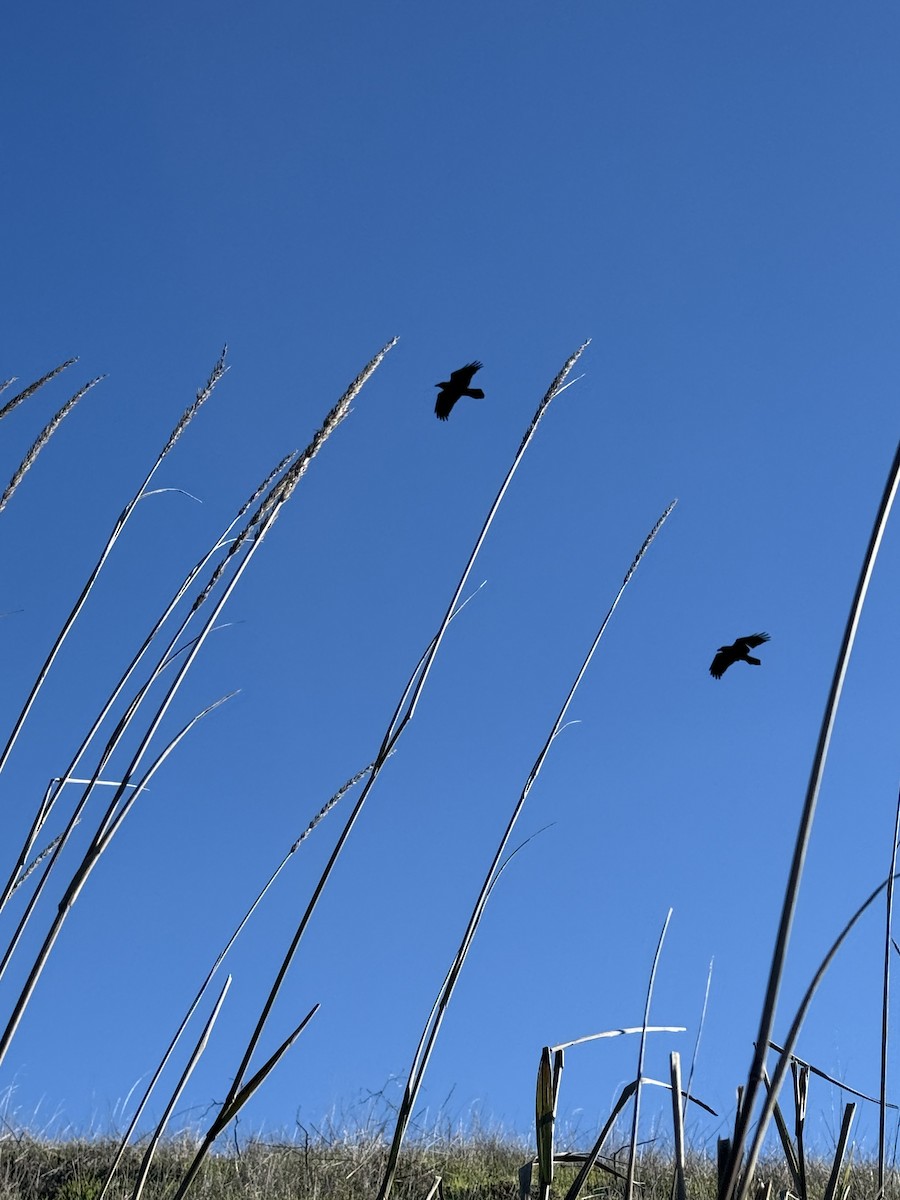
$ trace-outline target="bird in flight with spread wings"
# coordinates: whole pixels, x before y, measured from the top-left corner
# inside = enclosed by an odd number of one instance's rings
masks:
[[[731,645],[723,646],[718,649],[710,667],[710,674],[718,680],[730,666],[739,661],[743,661],[753,665],[761,665],[761,660],[750,655],[749,651],[770,640],[770,636],[766,633],[759,633],[739,638]]]
[[[440,390],[437,397],[435,408],[435,413],[440,420],[447,420],[454,405],[462,396],[466,396],[477,399],[485,398],[483,390],[470,387],[473,376],[482,366],[482,362],[474,361],[452,372],[448,380],[435,384]]]

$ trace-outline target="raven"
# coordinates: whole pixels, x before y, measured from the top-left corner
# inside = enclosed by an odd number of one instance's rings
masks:
[[[482,362],[474,361],[452,372],[448,380],[435,384],[440,390],[437,397],[435,408],[435,413],[440,420],[447,420],[454,405],[462,396],[466,396],[477,399],[484,399],[484,392],[480,389],[474,389],[469,386],[475,373],[483,366]]]
[[[756,648],[771,639],[767,633],[759,633],[739,638],[731,645],[720,647],[717,652],[710,667],[710,674],[718,680],[730,666],[738,661],[744,661],[752,665],[761,665],[761,660],[749,654],[750,649]]]

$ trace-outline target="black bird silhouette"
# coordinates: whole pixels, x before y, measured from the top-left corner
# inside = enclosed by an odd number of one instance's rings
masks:
[[[435,384],[440,390],[437,397],[435,408],[435,413],[440,420],[447,420],[454,405],[462,396],[466,396],[477,399],[485,398],[483,390],[470,387],[473,376],[482,366],[482,362],[474,361],[452,372],[448,380]]]
[[[739,638],[731,645],[719,647],[710,667],[710,674],[718,680],[730,666],[739,661],[743,661],[753,665],[761,665],[761,660],[749,654],[750,649],[755,648],[770,640],[770,636],[766,633],[759,633]]]

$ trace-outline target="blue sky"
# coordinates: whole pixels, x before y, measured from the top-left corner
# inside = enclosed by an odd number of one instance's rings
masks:
[[[900,291],[900,11],[892,4],[463,3],[431,4],[20,6],[3,18],[2,376],[29,382],[71,354],[81,361],[4,421],[0,449],[8,476],[51,413],[88,377],[108,373],[61,428],[3,515],[7,565],[0,603],[5,664],[0,719],[7,730],[111,526],[227,341],[231,370],[163,467],[158,485],[186,489],[142,503],[66,648],[0,784],[5,842],[13,856],[47,780],[62,769],[125,660],[173,588],[275,461],[307,441],[355,373],[394,334],[400,339],[315,463],[246,574],[178,699],[169,732],[226,691],[241,693],[202,724],[153,782],[80,898],[2,1069],[17,1118],[101,1128],[156,1060],[214,955],[265,877],[329,794],[373,756],[409,673],[437,626],[484,516],[543,392],[568,354],[590,336],[577,383],[554,403],[516,477],[472,577],[487,584],[448,634],[415,718],[373,792],[293,968],[265,1044],[271,1049],[317,1000],[321,1012],[242,1117],[243,1129],[276,1130],[352,1112],[363,1095],[396,1093],[500,833],[599,622],[642,539],[671,498],[680,501],[619,608],[519,824],[518,839],[551,825],[516,858],[496,890],[434,1055],[422,1107],[527,1130],[541,1046],[640,1021],[649,964],[667,908],[675,909],[658,976],[653,1018],[690,1032],[651,1044],[648,1072],[661,1077],[671,1048],[690,1055],[711,956],[716,962],[695,1087],[726,1116],[749,1063],[782,891],[834,658],[897,437]],[[851,667],[815,827],[776,1036],[845,917],[887,872],[897,795],[897,525],[886,537]],[[180,1112],[192,1119],[223,1096],[272,975],[339,829],[340,810],[303,846],[234,953],[232,994]],[[799,1045],[805,1058],[862,1090],[877,1090],[881,917],[859,928],[824,985]],[[564,1120],[592,1130],[634,1068],[637,1045],[622,1040],[572,1050],[561,1099]],[[460,402],[446,426],[433,418],[434,381],[475,358],[486,400]],[[716,646],[760,628],[773,635],[758,671],[738,665],[717,684],[706,673]],[[53,910],[48,907],[4,985],[10,1005]],[[834,1129],[836,1097],[819,1087],[811,1109]]]

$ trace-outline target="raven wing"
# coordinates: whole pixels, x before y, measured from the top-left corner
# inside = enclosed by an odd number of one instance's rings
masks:
[[[470,386],[473,376],[484,365],[479,361],[474,361],[452,372],[450,376],[449,382],[462,391],[466,389]]]
[[[716,679],[721,678],[726,670],[737,661],[737,656],[734,652],[734,647],[723,647],[719,649],[714,658],[709,669],[711,676]]]
[[[438,418],[442,420],[447,420],[454,405],[459,398],[461,393],[457,391],[452,392],[447,389],[442,389],[437,395],[435,407],[435,412]]]
[[[770,636],[766,633],[758,633],[737,639],[735,645],[744,647],[747,649],[755,648],[770,640]]]

